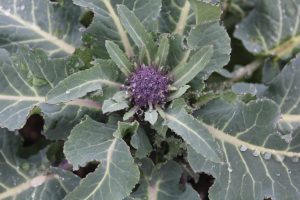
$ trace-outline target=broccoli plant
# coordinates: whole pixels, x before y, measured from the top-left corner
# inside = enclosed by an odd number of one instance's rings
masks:
[[[259,0],[255,1],[233,0],[34,0],[0,0],[0,156],[0,199],[111,200],[265,200],[277,200],[300,199],[300,57],[298,53],[300,45],[300,0]],[[209,186],[205,189],[203,182]]]

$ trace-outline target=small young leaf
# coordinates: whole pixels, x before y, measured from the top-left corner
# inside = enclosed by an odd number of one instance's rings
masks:
[[[137,106],[133,106],[135,107],[132,107],[129,111],[124,114],[123,119],[125,121],[129,120],[130,118],[134,116],[134,114],[138,111],[139,107]]]
[[[153,60],[156,47],[152,37],[147,31],[143,25],[140,21],[134,14],[133,12],[129,10],[126,6],[122,5],[118,5],[117,9],[120,16],[120,19],[124,27],[127,31],[130,36],[137,46],[141,49],[145,47],[146,49],[146,54],[148,61],[149,65],[152,58]]]
[[[163,36],[160,41],[158,50],[156,55],[155,62],[156,65],[159,66],[159,67],[161,70],[164,65],[165,67],[166,62],[169,52],[169,50],[170,46],[169,41],[167,36]]]
[[[117,111],[122,110],[129,107],[128,102],[126,100],[122,101],[116,101],[112,99],[106,99],[108,100],[104,100],[102,107],[102,110],[103,114],[110,113],[108,112],[113,112]]]
[[[144,158],[149,155],[152,150],[152,147],[150,142],[148,136],[144,130],[140,127],[136,132],[131,138],[130,143],[136,150],[135,155],[135,157],[140,158],[138,159]]]
[[[175,77],[174,78],[175,82],[173,84],[178,87],[182,86],[190,82],[193,78],[197,76],[197,74],[203,70],[210,61],[211,58],[213,54],[213,47],[211,46],[205,46],[199,50],[192,56],[187,64],[184,64],[180,65],[174,69],[171,73],[171,75]]]
[[[184,93],[185,95],[185,93],[190,87],[189,85],[185,85],[181,87],[176,91],[170,94],[167,100],[167,101],[171,101],[175,99],[180,98]]]
[[[118,126],[117,130],[113,133],[114,137],[122,138],[128,136],[126,135],[131,135],[129,136],[136,134],[137,131],[139,127],[139,123],[136,121],[135,121],[131,123],[126,122],[122,122],[118,121]]]
[[[147,121],[151,124],[154,125],[156,122],[158,118],[158,114],[156,110],[151,109],[151,111],[149,108],[149,110],[145,112],[145,121]]]
[[[129,60],[128,60],[126,56],[119,47],[118,45],[111,41],[106,41],[105,45],[108,52],[111,58],[116,64],[120,70],[121,71],[123,72],[125,76],[129,76],[133,69],[132,65]]]

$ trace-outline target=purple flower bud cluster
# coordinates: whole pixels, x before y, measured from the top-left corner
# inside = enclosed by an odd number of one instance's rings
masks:
[[[140,107],[146,107],[150,104],[153,105],[160,104],[164,104],[166,100],[168,93],[168,88],[169,78],[157,69],[153,67],[143,65],[138,69],[129,77],[128,82],[129,84],[128,91],[131,95],[133,103]]]

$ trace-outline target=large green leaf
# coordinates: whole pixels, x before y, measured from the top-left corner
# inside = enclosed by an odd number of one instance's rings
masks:
[[[178,164],[174,161],[170,161],[162,165],[159,165],[154,167],[152,161],[147,159],[143,159],[141,164],[142,164],[141,168],[143,173],[142,179],[138,188],[132,195],[131,197],[135,199],[161,200],[198,200],[199,196],[197,192],[193,190],[191,186],[186,184],[184,189],[179,186],[179,182],[182,174],[182,170]]]
[[[79,178],[72,173],[61,169],[48,167],[49,163],[45,159],[45,153],[42,152],[28,159],[22,159],[17,156],[17,151],[20,144],[19,137],[1,128],[0,133],[0,195],[0,199],[39,199],[52,200],[63,199],[65,195],[72,191],[79,183]]]
[[[148,30],[157,30],[158,23],[157,19],[159,15],[161,7],[161,0],[130,0],[126,1],[120,0],[116,0],[112,1],[108,0],[74,0],[74,3],[80,6],[94,10],[95,15],[92,24],[88,28],[84,34],[83,39],[85,45],[93,49],[96,55],[103,58],[106,55],[108,55],[105,48],[105,40],[109,39],[115,42],[124,49],[128,57],[132,57],[134,54],[132,45],[126,32],[121,23],[120,17],[118,15],[115,7],[119,4],[123,4],[133,11],[134,13]]]
[[[222,152],[223,164],[212,162],[205,157],[196,152],[193,148],[188,147],[188,159],[193,169],[197,172],[205,172],[211,174],[215,177],[215,182],[210,191],[210,199],[215,200],[234,200],[240,199],[251,200],[268,198],[277,199],[300,199],[299,189],[300,185],[300,170],[298,161],[300,156],[299,150],[291,146],[283,140],[276,130],[276,123],[280,115],[278,106],[273,102],[269,100],[262,100],[252,101],[247,104],[237,101],[230,103],[220,99],[217,99],[210,102],[195,113],[202,125],[206,127],[208,133],[215,138],[217,143],[216,147]]]
[[[113,87],[120,88],[121,84],[114,81],[118,78],[119,72],[111,62],[107,61],[95,61],[94,65],[92,68],[72,74],[62,81],[47,93],[47,102],[51,104],[61,103],[62,102],[66,102],[77,99],[86,95],[87,93],[97,91],[103,94],[103,87]]]
[[[0,95],[0,126],[13,130],[22,128],[30,114],[41,111],[45,120],[45,125],[44,130],[46,135],[51,139],[65,139],[69,132],[68,128],[72,128],[80,120],[80,116],[88,113],[93,115],[95,109],[99,110],[100,108],[97,103],[89,100],[78,100],[75,102],[70,102],[66,105],[51,105],[45,104],[45,100],[47,92],[55,87],[61,80],[67,76],[66,63],[67,61],[61,59],[49,60],[46,54],[39,50],[30,50],[24,47],[18,49],[17,53],[10,56],[6,50],[0,50],[0,63],[1,75],[0,86],[1,90]],[[41,109],[34,109],[37,107]]]
[[[79,31],[80,26],[79,19],[81,13],[80,9],[72,4],[71,0],[67,0],[62,4],[52,4],[47,0],[35,0],[31,1],[13,0],[0,0],[0,48],[4,48],[10,51],[16,51],[18,45],[25,44],[35,48],[41,48],[47,51],[48,55],[55,57],[59,57],[69,55],[75,51],[75,47],[79,45],[81,35]]]
[[[260,54],[272,56],[275,55],[279,57],[283,57],[289,54],[295,49],[299,47],[300,41],[299,33],[300,31],[299,21],[300,5],[300,0],[260,0],[262,1],[257,1],[254,9],[247,18],[246,18],[238,25],[234,35],[241,40],[246,48],[251,52],[255,54]]]
[[[95,171],[82,180],[79,186],[64,199],[68,200],[73,200],[94,199],[105,200],[110,199],[121,200],[130,194],[132,190],[139,180],[139,171],[130,153],[129,148],[125,142],[121,139],[113,137],[113,133],[116,129],[116,127],[94,121],[87,117],[83,122],[78,125],[73,129],[68,141],[65,143],[64,152],[69,162],[73,164],[74,168],[76,169],[80,166],[84,166],[87,162],[96,160],[102,162]]]
[[[23,126],[28,116],[34,107],[38,106],[41,103],[45,102],[46,93],[58,83],[62,79],[66,76],[65,65],[65,60],[49,60],[46,54],[39,50],[30,50],[26,48],[19,48],[16,54],[9,56],[8,52],[4,50],[0,50],[0,67],[1,71],[0,76],[0,89],[0,127],[6,127],[11,130],[19,129]]]
[[[300,73],[300,67],[299,69],[300,61],[300,57],[299,55],[294,59],[290,63],[286,65],[279,75],[274,78],[270,83],[268,89],[264,92],[263,96],[264,96],[273,100],[278,104],[281,110],[282,116],[281,114],[281,119],[279,124],[279,128],[285,136],[286,138],[289,134],[292,137],[295,137],[291,135],[294,130],[300,127],[300,79],[299,81]]]

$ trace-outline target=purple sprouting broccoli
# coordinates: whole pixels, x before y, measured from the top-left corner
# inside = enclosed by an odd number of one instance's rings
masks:
[[[134,105],[141,107],[146,107],[154,105],[161,105],[165,103],[168,95],[168,90],[169,78],[163,73],[156,68],[152,66],[141,65],[128,79],[128,91],[131,95],[132,101]]]

